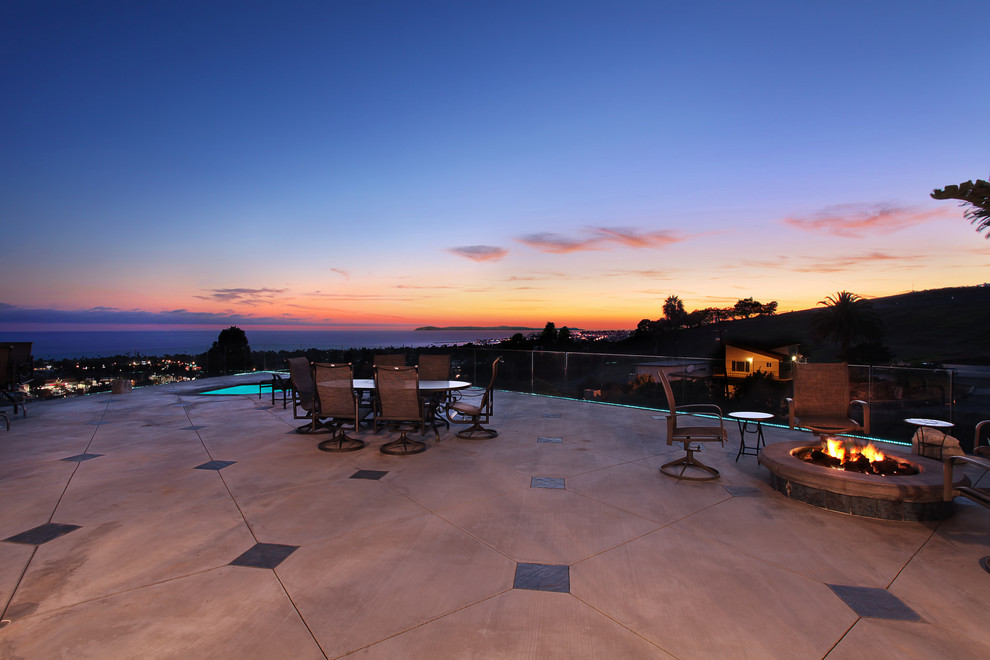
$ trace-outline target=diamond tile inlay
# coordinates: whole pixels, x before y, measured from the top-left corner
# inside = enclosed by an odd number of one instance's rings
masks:
[[[10,537],[4,540],[10,542],[31,545],[40,545],[51,541],[80,528],[79,525],[47,523]]]
[[[562,437],[548,437],[540,436],[537,440],[538,443],[562,443]]]
[[[358,479],[379,480],[389,473],[387,471],[369,470],[359,470],[349,477],[352,479]]]
[[[565,489],[565,478],[533,477],[531,480],[531,488]]]
[[[569,593],[569,567],[565,565],[551,565],[519,563],[516,570],[513,588],[564,593]]]
[[[272,569],[276,567],[296,550],[299,546],[266,543],[257,543],[257,544],[232,561],[230,565]]]
[[[830,584],[826,585],[861,617],[911,621],[920,621],[920,616],[893,594],[883,589]]]
[[[85,461],[102,456],[102,454],[96,454],[84,453],[60,459],[64,461],[77,462],[81,462]]]
[[[213,470],[219,471],[226,467],[235,463],[234,461],[226,461],[212,460],[195,467],[194,469]]]

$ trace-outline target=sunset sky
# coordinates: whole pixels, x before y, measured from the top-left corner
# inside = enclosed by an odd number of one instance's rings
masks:
[[[2,223],[0,330],[216,327],[412,327],[424,325],[555,325],[590,329],[633,328],[642,318],[660,318],[665,297],[678,294],[688,309],[731,305],[740,298],[779,302],[779,312],[806,308],[843,289],[868,297],[990,281],[990,247],[955,202],[930,200],[931,189],[990,175],[990,90],[984,81],[990,46],[990,2],[848,2],[484,1],[86,1],[7,0],[0,5],[0,219]]]

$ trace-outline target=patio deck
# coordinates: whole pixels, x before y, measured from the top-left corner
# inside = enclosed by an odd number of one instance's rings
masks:
[[[0,435],[0,606],[4,606],[1,658],[482,658],[990,658],[987,610],[990,576],[979,561],[990,552],[990,511],[959,500],[957,514],[941,523],[903,523],[856,518],[790,501],[770,489],[768,473],[749,455],[734,461],[739,437],[733,422],[725,449],[706,447],[701,457],[723,472],[719,481],[687,484],[662,476],[656,468],[681,450],[663,443],[665,427],[653,411],[498,392],[494,422],[500,437],[482,441],[458,440],[449,430],[423,454],[393,458],[377,451],[390,436],[361,433],[369,448],[340,456],[316,450],[317,437],[295,434],[291,411],[252,395],[225,397],[199,395],[202,381],[33,404]],[[803,434],[770,427],[767,442],[797,439]],[[226,377],[211,382],[217,387],[246,380]]]

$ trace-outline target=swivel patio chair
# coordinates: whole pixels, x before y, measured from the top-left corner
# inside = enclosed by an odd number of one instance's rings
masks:
[[[795,363],[793,371],[793,398],[787,398],[790,429],[804,427],[819,437],[858,432],[870,434],[870,412],[868,402],[860,400],[850,400],[849,370],[846,363]],[[861,424],[850,417],[852,403],[862,406],[863,423]]]
[[[370,414],[370,409],[360,407],[360,402],[353,385],[353,369],[351,364],[339,364],[313,363],[312,368],[312,377],[315,384],[315,401],[312,416],[312,431],[325,427],[331,430],[332,437],[319,443],[318,448],[323,451],[332,452],[346,452],[358,450],[365,447],[365,443],[359,439],[348,437],[343,427],[349,424],[357,431],[362,420]]]
[[[8,344],[0,346],[0,399],[13,406],[13,412],[16,416],[19,407],[21,408],[22,416],[26,416],[26,409],[25,402],[27,397],[16,377],[15,365],[12,359],[13,347]]]
[[[720,475],[718,470],[701,462],[693,454],[702,448],[698,443],[717,442],[724,446],[727,436],[720,407],[714,404],[689,404],[677,406],[671,385],[663,370],[657,372],[664,391],[668,407],[666,444],[671,445],[675,442],[681,443],[686,455],[674,461],[661,465],[660,470],[663,474],[680,480],[705,481],[717,479]],[[718,424],[687,426],[683,421],[690,416],[693,422],[700,419],[716,419]]]
[[[487,439],[497,437],[498,431],[482,426],[489,422],[493,412],[493,388],[502,358],[498,357],[493,361],[491,369],[491,378],[487,387],[480,396],[469,399],[460,399],[450,405],[447,418],[454,423],[472,423],[470,427],[457,432],[456,436],[463,439]]]
[[[312,418],[315,405],[316,388],[313,378],[309,361],[306,357],[287,358],[290,375],[290,379],[293,399],[293,419],[308,419],[312,422],[297,427],[296,431],[300,433],[307,433],[313,430]]]
[[[375,354],[373,360],[373,366],[406,366],[406,359],[405,354]]]
[[[446,381],[450,379],[451,359],[450,354],[420,354],[419,359],[419,372],[421,380]],[[448,391],[436,395],[431,402],[431,410],[438,411],[442,407],[446,408],[452,400],[452,393]],[[439,421],[443,422],[445,426],[449,428],[449,423],[445,417],[440,416]]]
[[[419,453],[427,450],[425,442],[410,439],[407,433],[418,428],[423,436],[429,424],[433,427],[437,442],[439,442],[439,433],[435,425],[427,419],[426,408],[420,394],[418,368],[414,366],[375,366],[375,386],[378,399],[374,417],[374,427],[377,434],[380,424],[400,431],[400,438],[383,445],[380,449],[381,453],[395,455],[407,455]]]

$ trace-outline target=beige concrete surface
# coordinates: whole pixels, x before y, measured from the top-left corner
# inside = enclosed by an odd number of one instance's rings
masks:
[[[739,434],[732,423],[726,447],[706,445],[699,457],[722,472],[717,482],[693,483],[666,478],[656,469],[682,452],[664,443],[665,424],[655,411],[497,391],[494,440],[460,440],[448,429],[420,455],[384,456],[377,449],[393,436],[360,431],[368,447],[358,452],[331,455],[315,448],[325,436],[297,434],[290,410],[255,395],[213,396],[198,394],[206,386],[259,381],[255,374],[33,404],[0,435],[0,559],[0,658],[682,658],[990,658],[990,575],[979,562],[990,553],[990,511],[960,500],[954,517],[942,522],[910,523],[861,519],[791,501],[770,488],[768,474],[751,455],[735,460]],[[879,611],[856,612],[831,587],[865,587],[896,598],[917,616],[899,620]],[[547,592],[514,585],[518,563],[567,566],[569,589]],[[257,543],[298,546],[272,569],[231,564]],[[50,522],[79,528],[46,542],[13,542],[12,537]],[[801,439],[799,432],[768,426],[770,443]],[[563,479],[562,488],[533,488],[533,478]],[[386,472],[379,480],[350,478],[360,469]],[[220,470],[195,469],[208,461],[232,461]],[[101,455],[79,462],[62,460],[82,454]]]

